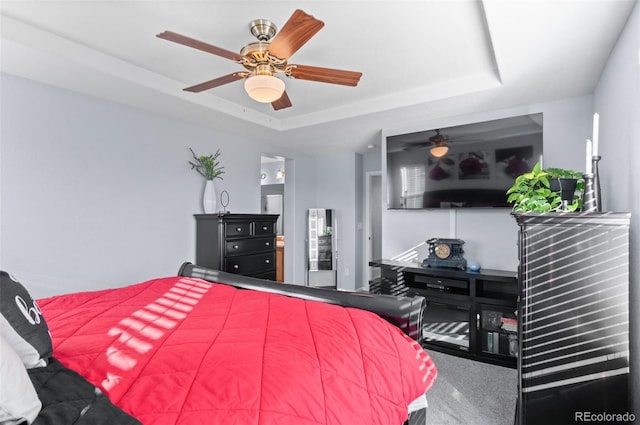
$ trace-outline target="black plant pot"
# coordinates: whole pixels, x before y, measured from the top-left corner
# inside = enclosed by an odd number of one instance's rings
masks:
[[[574,195],[576,188],[578,180],[574,178],[559,178],[555,179],[552,179],[549,181],[550,185],[550,190],[554,192],[560,192],[561,200],[570,202],[573,201]]]

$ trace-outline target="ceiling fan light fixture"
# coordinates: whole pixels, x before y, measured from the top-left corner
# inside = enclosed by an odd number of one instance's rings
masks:
[[[446,155],[449,149],[447,145],[435,145],[437,146],[433,146],[430,150],[431,155],[437,158],[440,158]]]
[[[246,78],[244,85],[245,90],[250,97],[257,102],[266,103],[271,103],[281,98],[285,90],[285,83],[280,79],[271,75],[254,75]]]

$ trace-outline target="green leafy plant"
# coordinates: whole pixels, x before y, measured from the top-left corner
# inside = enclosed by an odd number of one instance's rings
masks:
[[[582,173],[577,171],[570,170],[558,168],[550,168],[543,170],[546,172],[554,179],[561,178],[569,178],[582,179]]]
[[[189,148],[193,156],[194,161],[188,161],[192,167],[191,169],[196,171],[208,180],[212,180],[216,178],[223,179],[221,174],[225,173],[224,167],[220,165],[219,158],[221,154],[219,149],[213,154],[206,156],[197,156],[191,147]]]
[[[581,173],[576,171],[557,168],[542,169],[538,161],[530,172],[523,173],[515,179],[514,183],[507,191],[508,196],[507,201],[513,203],[512,210],[515,212],[544,212],[567,211],[576,211],[580,209],[582,205],[582,195],[584,191],[584,181]],[[559,191],[560,184],[556,184],[557,189],[551,185],[554,180],[558,183],[560,179],[573,179],[577,180],[575,190],[571,202],[564,206]]]

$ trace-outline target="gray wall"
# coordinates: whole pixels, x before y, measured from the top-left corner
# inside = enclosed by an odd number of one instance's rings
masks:
[[[215,183],[219,192],[226,189],[230,194],[230,212],[260,212],[260,158],[262,153],[286,157],[285,210],[286,219],[285,281],[301,284],[305,282],[306,257],[304,232],[308,207],[335,208],[339,222],[339,243],[338,284],[343,290],[364,287],[363,174],[382,164],[380,147],[364,157],[356,153],[311,158],[257,141],[247,139],[21,79],[2,75],[2,118],[0,156],[0,265],[28,283],[37,297],[78,290],[123,285],[175,272],[180,262],[194,260],[195,230],[192,214],[201,212],[202,178],[188,168],[189,146],[201,154],[221,149],[226,175]],[[383,257],[394,255],[432,236],[457,236],[466,240],[467,257],[489,268],[516,268],[515,224],[507,212],[384,211],[382,225]],[[586,97],[530,107],[452,118],[447,122],[460,123],[539,110],[545,113],[545,154],[550,166],[581,167],[584,138],[590,136],[591,98]],[[567,146],[575,146],[580,155],[566,155]],[[566,157],[569,162],[551,160]]]
[[[301,186],[308,187],[309,180],[315,182],[315,161],[257,140],[252,140],[149,113],[132,108],[2,74],[2,111],[0,132],[0,266],[26,282],[37,297],[78,290],[124,285],[159,276],[175,274],[181,262],[195,260],[195,227],[193,214],[202,212],[201,200],[204,181],[187,163],[191,156],[187,147],[191,147],[199,154],[211,153],[220,148],[225,169],[224,180],[215,180],[218,193],[226,189],[230,195],[229,211],[257,214],[260,208],[260,154],[280,155],[308,162],[300,174]],[[290,280],[294,279],[294,254],[303,249],[303,242],[295,237],[296,227],[290,227],[291,248],[287,254],[292,256],[284,273]],[[304,206],[306,192],[293,190],[288,206],[295,218],[296,196]]]
[[[361,193],[360,176],[362,172],[360,155],[353,153],[345,155],[333,155],[317,158],[317,183],[315,187],[317,208],[330,208],[336,210],[338,257],[338,287],[347,290],[353,290],[363,285],[361,278],[361,267],[357,267],[362,261],[361,253],[362,249],[360,238],[356,235],[362,231],[357,229],[357,220],[361,220],[362,214],[357,215],[355,211],[360,211],[356,205],[357,195]]]
[[[600,163],[603,191],[603,202],[607,210],[631,212],[630,257],[630,324],[632,387],[632,399],[635,404],[631,410],[637,414],[640,410],[640,263],[640,202],[638,188],[640,184],[640,167],[636,164],[640,157],[640,9],[636,2],[634,10],[611,56],[594,93],[594,110],[600,114],[600,129],[599,148],[602,159]]]

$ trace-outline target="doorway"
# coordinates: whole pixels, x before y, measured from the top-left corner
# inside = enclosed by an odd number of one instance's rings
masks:
[[[380,268],[372,268],[368,266],[369,262],[373,260],[377,260],[382,258],[382,183],[381,171],[366,172],[365,183],[365,242],[366,252],[363,276],[367,276],[367,287],[362,289],[368,290],[368,284],[375,279],[379,278]]]
[[[286,174],[285,167],[285,158],[276,156],[272,156],[263,154],[261,157],[261,171],[260,176],[261,198],[260,202],[262,214],[278,214],[279,217],[276,223],[276,280],[279,282],[284,282],[284,254],[285,246],[284,223],[284,187]]]

